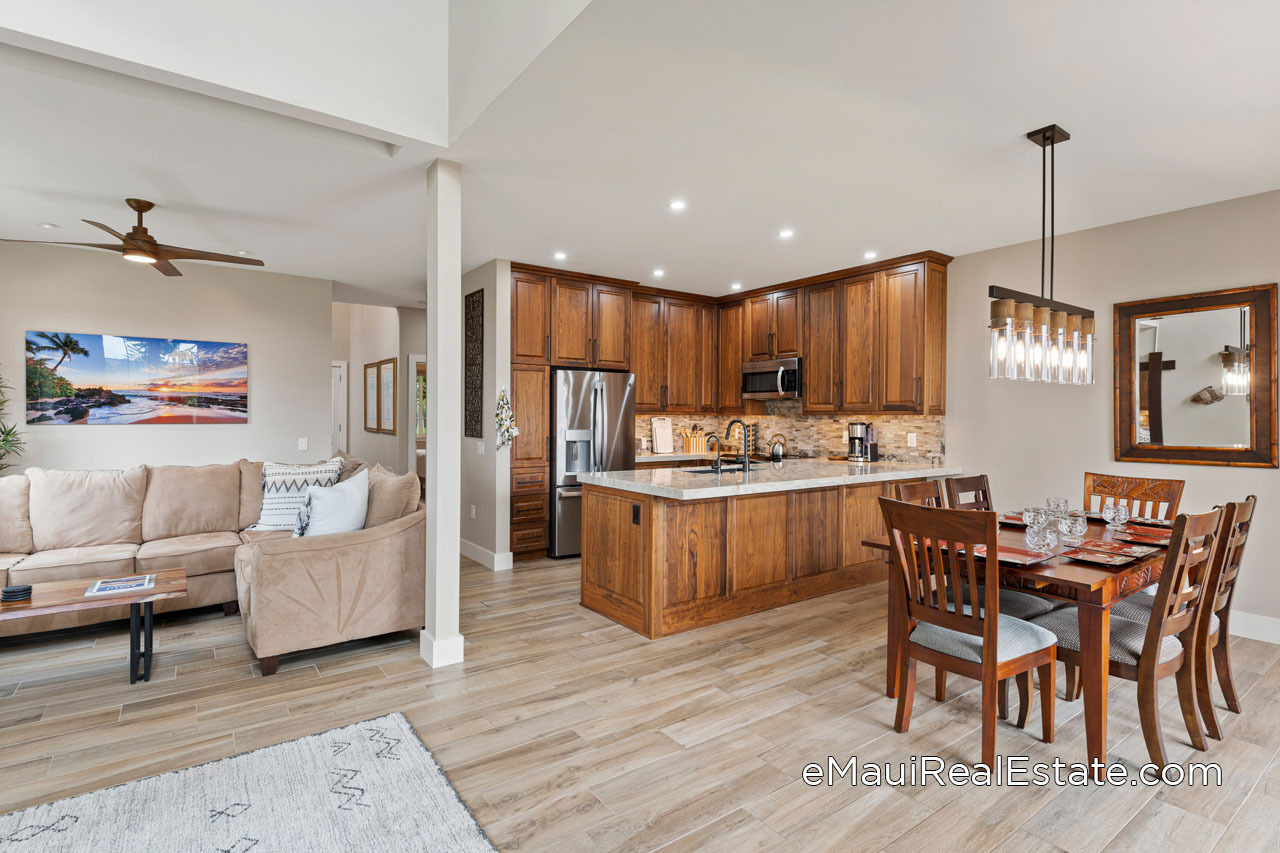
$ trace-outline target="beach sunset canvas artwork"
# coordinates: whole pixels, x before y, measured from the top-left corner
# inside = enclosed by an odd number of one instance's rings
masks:
[[[30,424],[240,424],[248,422],[248,371],[247,344],[42,331],[26,332],[26,422]]]

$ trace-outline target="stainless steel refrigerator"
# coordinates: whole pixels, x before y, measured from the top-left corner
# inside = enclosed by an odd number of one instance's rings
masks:
[[[581,554],[582,518],[582,490],[576,475],[583,472],[628,471],[635,469],[635,376],[629,373],[556,369],[552,375],[552,517],[550,557],[566,557]]]

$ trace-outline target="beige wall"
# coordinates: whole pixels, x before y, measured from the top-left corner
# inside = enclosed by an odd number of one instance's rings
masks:
[[[463,554],[495,569],[511,568],[512,556],[509,549],[510,481],[509,448],[496,451],[496,428],[493,416],[499,388],[507,386],[510,373],[510,262],[494,260],[464,274],[462,287],[464,295],[481,289],[485,291],[484,314],[483,439],[463,437],[461,441],[461,513],[460,532]],[[478,445],[483,447],[483,454],[476,453]],[[466,346],[463,334],[459,346]],[[470,517],[474,505],[476,518]]]
[[[364,365],[400,355],[400,327],[396,308],[339,303],[333,303],[333,312],[338,319],[333,323],[333,330],[339,334],[346,329],[346,352],[342,353],[340,340],[336,334],[331,344],[333,360],[348,360],[348,406],[349,452],[371,464],[381,464],[388,469],[403,473],[406,469],[406,458],[401,454],[399,434],[403,431],[403,411],[399,416],[396,436],[367,432],[364,428]],[[403,398],[405,385],[403,357],[401,357],[399,381]]]
[[[232,461],[242,457],[293,462],[315,461],[330,452],[329,386],[332,282],[221,265],[181,262],[183,277],[167,277],[103,251],[0,243],[0,372],[23,397],[24,332],[32,330],[185,338],[247,343],[249,356],[249,424],[216,425],[35,425],[23,428],[28,448],[17,467],[116,468],[140,464],[202,464]],[[309,450],[296,450],[299,436],[309,438]],[[22,417],[11,408],[5,420]]]
[[[1087,470],[1136,476],[1180,478],[1187,482],[1182,505],[1188,511],[1203,511],[1220,502],[1257,494],[1263,520],[1280,510],[1280,470],[1199,466],[1120,463],[1113,460],[1112,305],[1116,302],[1278,281],[1280,273],[1280,192],[1273,192],[1060,236],[1057,242],[1057,298],[1097,310],[1097,383],[1090,387],[1052,387],[987,379],[987,285],[996,284],[1024,291],[1039,291],[1039,243],[1026,243],[959,257],[949,267],[947,458],[970,472],[989,473],[997,506],[1019,507],[1054,495],[1068,496],[1075,505],[1082,500],[1082,473]],[[1267,556],[1280,548],[1280,528],[1265,523],[1255,526],[1242,573],[1233,630],[1280,640],[1280,581]]]

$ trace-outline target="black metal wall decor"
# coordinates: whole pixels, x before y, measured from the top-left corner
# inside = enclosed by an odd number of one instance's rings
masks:
[[[464,436],[470,438],[483,438],[483,416],[484,330],[484,290],[478,290],[465,295],[464,310]]]

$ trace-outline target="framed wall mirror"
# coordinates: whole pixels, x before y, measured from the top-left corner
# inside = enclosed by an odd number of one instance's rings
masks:
[[[1277,468],[1276,351],[1277,284],[1262,285],[1116,304],[1114,308],[1115,460]]]

